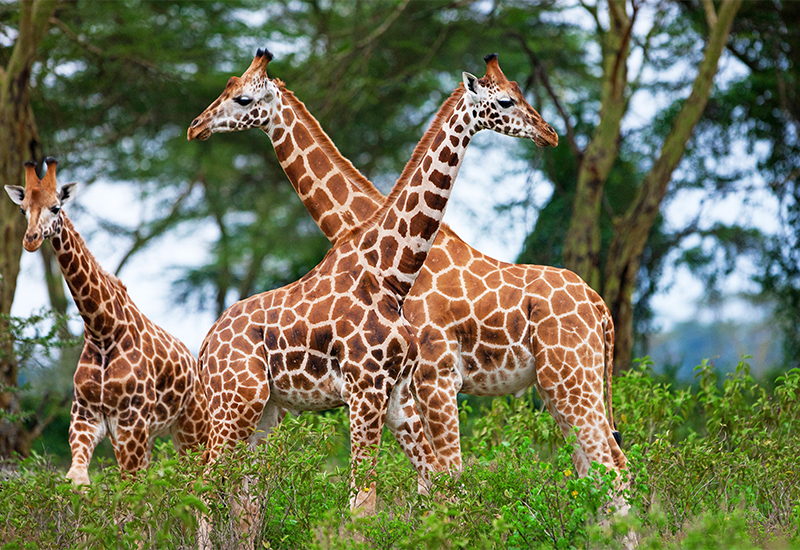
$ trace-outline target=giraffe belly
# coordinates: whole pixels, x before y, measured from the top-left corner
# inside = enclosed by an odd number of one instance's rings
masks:
[[[501,396],[513,394],[519,397],[536,381],[536,373],[534,357],[524,349],[514,350],[507,349],[502,353],[489,354],[485,353],[461,353],[460,370],[462,378],[460,393],[479,396]]]
[[[288,409],[296,411],[321,411],[340,407],[347,404],[342,395],[343,381],[340,373],[331,367],[326,373],[316,379],[301,371],[294,373],[285,371],[275,376],[270,376],[270,403]]]

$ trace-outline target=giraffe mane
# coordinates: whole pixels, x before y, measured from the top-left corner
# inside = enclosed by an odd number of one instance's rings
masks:
[[[308,111],[303,102],[298,99],[291,90],[287,89],[284,82],[278,79],[273,80],[279,88],[283,96],[291,106],[295,114],[304,124],[314,140],[337,169],[349,180],[353,183],[365,194],[376,203],[380,204],[386,199],[363,174],[345,157],[341,154],[336,146],[322,128],[319,123]]]
[[[405,189],[407,184],[422,161],[436,135],[453,112],[457,103],[463,96],[465,92],[463,83],[459,83],[448,99],[441,106],[425,133],[416,146],[411,157],[404,167],[398,180],[387,197],[383,201],[381,207],[367,220],[362,224],[354,228],[340,240],[344,241],[354,237],[369,227],[373,226],[377,223]]]
[[[106,271],[99,263],[89,249],[80,233],[76,231],[71,221],[65,214],[63,217],[63,222],[70,230],[77,242],[77,245],[81,247],[82,251],[90,262],[96,266],[100,274],[106,278],[113,286],[127,294],[127,288],[118,277]]]

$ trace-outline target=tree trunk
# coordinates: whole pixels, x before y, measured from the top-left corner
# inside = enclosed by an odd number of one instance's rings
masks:
[[[721,53],[728,40],[732,22],[741,4],[741,0],[723,0],[717,15],[713,11],[713,4],[707,3],[707,17],[709,28],[709,39],[690,95],[683,105],[662,146],[659,156],[646,176],[632,204],[626,212],[614,220],[614,234],[611,242],[606,265],[603,296],[609,307],[614,318],[617,338],[614,366],[615,372],[629,368],[632,358],[633,333],[632,300],[638,274],[641,257],[650,231],[655,221],[672,175],[684,153],[687,142],[704,110],[708,100]]]
[[[565,267],[577,273],[595,290],[601,290],[600,267],[600,219],[603,188],[617,155],[621,121],[626,111],[627,63],[633,20],[627,16],[625,0],[608,0],[610,25],[603,38],[603,73],[600,120],[581,159],[572,214],[564,246],[563,259]]]
[[[0,144],[0,178],[3,185],[23,185],[23,171],[22,162],[37,156],[39,145],[30,107],[30,72],[39,46],[47,30],[50,18],[57,4],[57,0],[22,0],[18,35],[6,68],[0,70]],[[14,343],[9,331],[8,322],[0,318],[0,409],[13,416],[0,419],[0,458],[7,458],[15,453],[28,454],[30,441],[19,421],[13,417],[19,412],[18,398],[15,392],[18,383],[18,367],[14,351]],[[5,198],[0,203],[0,300],[0,314],[9,314],[15,293],[25,224],[17,206]]]

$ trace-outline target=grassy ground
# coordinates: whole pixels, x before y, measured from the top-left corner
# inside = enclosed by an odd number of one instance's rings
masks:
[[[0,541],[5,548],[195,548],[198,512],[205,511],[215,523],[215,548],[238,548],[229,511],[231,502],[242,497],[242,480],[250,479],[252,493],[260,495],[256,548],[314,549],[365,548],[617,548],[634,532],[641,548],[771,548],[800,548],[800,371],[791,371],[766,390],[752,379],[745,364],[721,381],[708,365],[699,368],[696,385],[680,389],[659,381],[645,364],[614,381],[615,415],[630,465],[629,501],[635,506],[626,519],[609,514],[614,478],[597,466],[585,480],[575,477],[569,457],[571,450],[547,413],[541,412],[534,398],[499,398],[479,406],[462,403],[464,471],[460,478],[438,477],[432,497],[417,496],[415,474],[396,444],[386,438],[379,457],[379,512],[375,517],[355,519],[348,514],[347,427],[344,411],[289,419],[272,435],[270,447],[253,454],[239,449],[216,466],[203,483],[198,457],[176,460],[169,444],[161,445],[152,468],[134,479],[122,479],[112,462],[93,467],[93,485],[78,491],[64,481],[64,471],[41,454],[20,463],[0,481]]]

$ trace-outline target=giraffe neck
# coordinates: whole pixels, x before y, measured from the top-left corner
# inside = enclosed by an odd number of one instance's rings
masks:
[[[116,278],[103,270],[86,246],[85,242],[67,217],[62,213],[61,228],[51,238],[52,245],[63,274],[85,326],[85,336],[95,341],[102,349],[113,335],[123,315],[121,297],[128,297],[125,288]]]
[[[312,217],[329,240],[334,244],[355,227],[368,219],[380,206],[384,198],[372,185],[340,152],[299,100],[281,85],[280,90],[280,106],[269,127],[261,127],[270,137],[281,166]]]
[[[413,157],[406,169],[415,168],[411,177],[399,180],[381,208],[374,215],[370,223],[374,223],[374,228],[363,230],[359,246],[363,250],[368,264],[376,267],[385,283],[397,296],[400,302],[405,298],[420,271],[440,227],[453,185],[463,160],[466,148],[471,138],[478,129],[475,116],[464,95],[464,88],[459,86],[440,109],[421,143],[430,143],[418,164]]]

